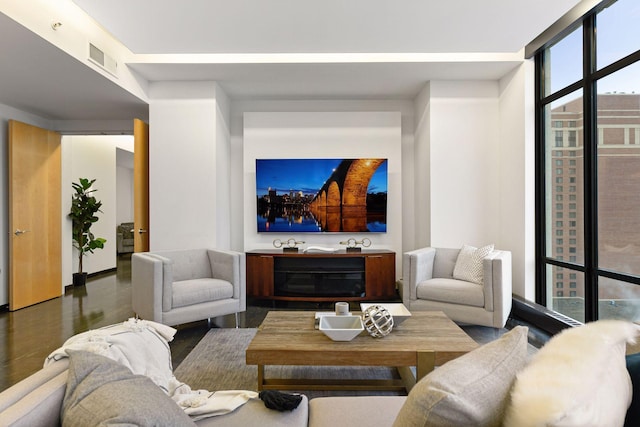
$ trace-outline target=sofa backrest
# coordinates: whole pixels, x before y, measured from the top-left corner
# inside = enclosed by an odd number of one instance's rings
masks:
[[[212,277],[211,265],[208,253],[206,249],[190,249],[186,250],[166,251],[154,252],[156,254],[169,259],[172,261],[172,270],[173,274],[172,281],[178,281]]]
[[[44,368],[27,378],[12,386],[0,393],[0,423],[4,426],[47,427],[60,426],[60,414],[66,389],[68,360],[63,359]]]
[[[453,278],[453,273],[454,269],[460,249],[458,248],[436,248],[436,251],[434,259],[433,276],[435,278]]]

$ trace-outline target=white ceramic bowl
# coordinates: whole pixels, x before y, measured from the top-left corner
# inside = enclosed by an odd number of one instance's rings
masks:
[[[375,305],[379,305],[385,307],[394,319],[394,325],[398,325],[411,316],[411,312],[401,303],[361,303],[360,306],[363,313],[368,307]]]
[[[345,315],[337,316],[323,316],[320,318],[319,329],[332,340],[337,341],[350,341],[362,332],[364,328],[361,317],[352,315]]]

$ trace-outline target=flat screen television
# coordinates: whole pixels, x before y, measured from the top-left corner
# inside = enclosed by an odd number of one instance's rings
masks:
[[[257,232],[265,233],[385,233],[387,228],[388,159],[361,158],[355,159],[317,159],[256,159]]]

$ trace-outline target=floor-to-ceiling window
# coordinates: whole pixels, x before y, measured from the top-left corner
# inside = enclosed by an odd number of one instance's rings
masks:
[[[537,281],[536,298],[538,303],[581,322],[605,318],[623,318],[632,320],[640,318],[640,24],[640,2],[636,0],[604,1],[536,53],[537,163]]]

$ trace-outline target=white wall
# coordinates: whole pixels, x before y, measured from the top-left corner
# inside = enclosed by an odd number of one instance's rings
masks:
[[[533,61],[527,61],[500,81],[500,147],[499,151],[501,158],[501,219],[500,240],[504,246],[510,248],[513,258],[513,293],[532,301],[535,300],[535,158],[534,123],[535,116],[533,83],[534,69]]]
[[[406,179],[417,183],[412,194],[408,195],[410,199],[414,201],[414,207],[408,213],[413,215],[414,220],[412,222],[415,226],[413,236],[413,241],[404,243],[405,251],[430,246],[431,242],[431,179],[430,112],[430,86],[428,82],[416,98],[414,103],[415,113],[415,136],[414,149],[408,153],[403,153],[408,157],[403,165],[414,165],[414,173]]]
[[[150,86],[150,140],[149,147],[150,169],[150,249],[154,251],[160,250],[205,247],[227,247],[230,230],[224,226],[224,220],[229,217],[229,175],[226,170],[219,170],[218,166],[229,162],[229,139],[225,140],[218,131],[218,120],[225,115],[225,106],[218,107],[217,97],[223,95],[220,88],[213,82],[157,82]]]
[[[133,222],[134,216],[134,178],[133,174],[134,164],[134,143],[133,136],[129,136],[125,139],[117,139],[118,143],[116,146],[116,193],[117,197],[116,210],[116,223],[120,224],[124,222]]]
[[[99,249],[85,257],[83,262],[85,271],[90,274],[116,268],[116,232],[118,204],[116,152],[118,146],[132,144],[132,136],[63,136],[62,141],[63,163],[63,219],[63,242],[65,242],[63,253],[63,285],[71,284],[71,274],[77,270],[77,251],[72,248],[71,233],[71,222],[66,216],[70,208],[72,189],[71,182],[76,182],[81,178],[96,179],[94,186],[97,190],[94,195],[98,200],[102,201],[101,211],[98,215],[100,219],[93,225],[92,230],[95,236],[107,239],[104,250]]]
[[[216,213],[217,217],[215,223],[216,246],[222,248],[231,248],[231,234],[229,225],[232,217],[230,198],[231,198],[231,189],[230,178],[232,166],[231,161],[230,126],[230,102],[225,93],[217,86],[216,96],[216,173],[218,185],[216,185]],[[235,215],[240,216],[236,212]]]
[[[450,245],[494,243],[514,252],[514,291],[532,300],[534,291],[533,266],[533,131],[532,75],[531,64],[526,64],[499,82],[430,82],[415,100],[351,100],[335,101],[313,100],[235,100],[231,102],[214,82],[167,82],[152,84],[150,109],[151,219],[151,249],[155,250],[212,245],[225,246],[241,251],[253,249],[258,244],[269,246],[271,241],[246,240],[244,211],[255,211],[253,204],[247,208],[244,133],[244,114],[268,112],[345,112],[396,112],[400,114],[400,169],[396,178],[401,187],[398,211],[401,215],[401,233],[393,233],[391,245],[398,254],[427,244]],[[3,255],[0,259],[0,303],[7,303],[8,233],[7,181],[4,173],[0,178],[0,205],[3,213],[0,240]],[[52,127],[49,121],[0,105],[0,159],[6,168],[6,120],[11,117],[42,127]],[[62,280],[69,284],[72,261],[70,254]],[[108,233],[115,233],[116,212]],[[63,151],[63,162],[72,161],[71,155]],[[102,178],[98,177],[101,184],[99,195],[104,197],[107,190],[102,188]],[[62,182],[78,178],[70,174]],[[62,201],[70,200],[70,189]]]
[[[286,239],[290,237],[305,241],[305,246],[316,245],[343,248],[338,242],[348,237],[360,238],[365,236],[371,239],[373,248],[391,249],[398,253],[402,252],[402,216],[395,207],[402,205],[401,117],[399,112],[267,112],[263,113],[245,113],[244,118],[243,164],[244,202],[244,247],[248,249],[273,248],[272,242],[276,238]],[[350,158],[367,157],[388,159],[388,194],[387,233],[362,234],[357,232],[350,236],[331,234],[304,234],[297,235],[256,233],[255,158],[311,158],[315,157],[335,158]]]
[[[405,163],[406,158],[411,158],[413,149],[414,122],[413,111],[413,102],[408,100],[241,100],[231,102],[231,202],[232,212],[246,212],[245,199],[245,172],[243,167],[244,161],[244,113],[264,112],[283,113],[293,111],[298,112],[315,113],[390,112],[398,112],[400,116],[401,169],[399,178],[401,182],[400,201],[402,207],[397,209],[402,219],[401,232],[394,232],[394,238],[401,238],[400,245],[403,250],[397,249],[397,276],[401,276],[400,253],[406,249],[405,243],[413,241],[414,228],[413,217],[405,208],[413,210],[413,166]],[[245,217],[241,215],[231,215],[232,249],[244,251],[258,248],[252,242],[245,242]],[[255,202],[251,201],[254,207],[251,212],[255,212]],[[255,189],[251,187],[251,194],[255,193]],[[268,240],[270,246],[274,237]],[[255,231],[255,219],[252,226]],[[279,153],[284,157],[286,153]]]
[[[431,245],[438,247],[461,247],[464,243],[478,246],[493,243],[500,248],[500,190],[499,119],[498,82],[468,81],[464,82],[432,81],[430,85],[430,134],[429,141],[430,163]]]
[[[116,171],[116,193],[117,197],[116,210],[116,224],[120,224],[124,222],[133,222],[134,217],[133,202],[133,170],[125,167],[117,166]]]
[[[528,61],[498,82],[477,81],[433,81],[427,84],[415,100],[416,120],[414,159],[415,163],[416,237],[415,248],[431,245],[435,246],[458,247],[465,243],[478,246],[493,242],[499,248],[512,251],[513,260],[513,289],[515,294],[533,300],[535,295],[534,182],[534,138],[533,65]]]
[[[427,244],[458,245],[464,242],[480,244],[491,240],[514,252],[514,285],[517,292],[531,299],[534,291],[531,269],[533,259],[532,152],[532,75],[529,64],[498,82],[432,82],[416,100],[415,105],[410,101],[234,101],[231,105],[221,97],[218,87],[213,82],[148,84],[123,66],[117,79],[100,70],[86,60],[86,39],[92,39],[123,63],[133,55],[70,2],[64,9],[66,20],[64,34],[50,30],[52,12],[59,12],[59,5],[46,5],[44,13],[35,13],[22,2],[5,2],[3,12],[142,99],[149,95],[151,99],[151,248],[159,249],[211,244],[229,245],[238,250],[245,250],[244,245],[244,207],[242,114],[246,112],[289,111],[400,111],[402,116],[402,250],[406,251]],[[6,171],[6,119],[13,118],[41,127],[76,131],[101,127],[102,123],[55,123],[0,105],[0,160]],[[3,214],[0,237],[0,303],[7,301],[8,217],[6,173],[0,176],[0,208]],[[120,123],[110,130],[130,129],[130,123]],[[500,188],[498,196],[487,189],[496,185]],[[222,128],[231,123],[229,135]],[[224,117],[229,107],[232,115]]]

